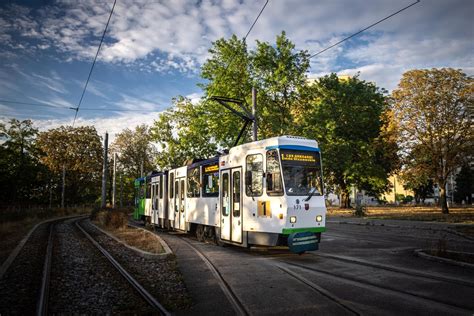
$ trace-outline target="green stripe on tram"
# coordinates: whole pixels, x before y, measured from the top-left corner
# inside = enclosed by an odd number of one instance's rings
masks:
[[[315,232],[313,233],[320,232],[325,232],[327,228],[323,227],[310,227],[308,228],[283,228],[282,230],[282,234],[284,235],[288,235],[293,233],[304,232]]]

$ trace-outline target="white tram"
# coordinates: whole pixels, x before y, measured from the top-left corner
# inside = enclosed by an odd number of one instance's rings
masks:
[[[156,174],[151,177],[151,203],[145,204],[145,214],[150,214],[152,224],[166,228],[195,233],[199,240],[213,238],[219,243],[227,243],[246,247],[252,245],[272,246],[288,245],[296,252],[317,249],[321,234],[325,229],[326,210],[323,189],[321,158],[317,142],[313,140],[291,136],[281,136],[249,143],[231,148],[227,154]]]

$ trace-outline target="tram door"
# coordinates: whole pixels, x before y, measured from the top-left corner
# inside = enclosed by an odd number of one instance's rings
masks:
[[[185,188],[185,181],[186,180],[182,179],[180,181],[180,188],[179,192],[180,198],[179,218],[180,216],[179,224],[179,228],[180,230],[184,230],[186,229],[185,224],[186,221],[185,216],[185,193],[186,195]]]
[[[241,168],[234,168],[234,169],[222,171],[221,178],[221,192],[220,196],[221,212],[221,239],[227,240],[239,243],[242,243],[242,212],[241,207],[242,203],[241,188],[242,184],[241,175]]]
[[[179,222],[180,218],[179,213],[179,200],[180,202],[179,195],[179,180],[176,180],[174,184],[174,226],[175,230],[177,227],[179,230]]]

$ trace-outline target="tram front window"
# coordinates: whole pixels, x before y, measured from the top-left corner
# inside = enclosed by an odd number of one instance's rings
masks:
[[[313,195],[322,195],[322,177],[320,157],[319,152],[288,150],[280,150],[281,162],[284,180],[285,188],[287,195],[300,196],[308,195],[314,191]]]

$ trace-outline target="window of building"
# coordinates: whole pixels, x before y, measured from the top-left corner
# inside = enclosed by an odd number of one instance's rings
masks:
[[[248,155],[246,159],[246,180],[245,178],[246,194],[248,196],[258,196],[262,195],[263,191],[263,156],[260,154],[254,154],[252,155]]]
[[[200,180],[200,167],[196,167],[188,170],[187,185],[187,197],[200,197],[200,185],[201,187]]]
[[[279,159],[277,150],[269,150],[266,154],[266,173],[267,195],[283,195],[283,187]]]

